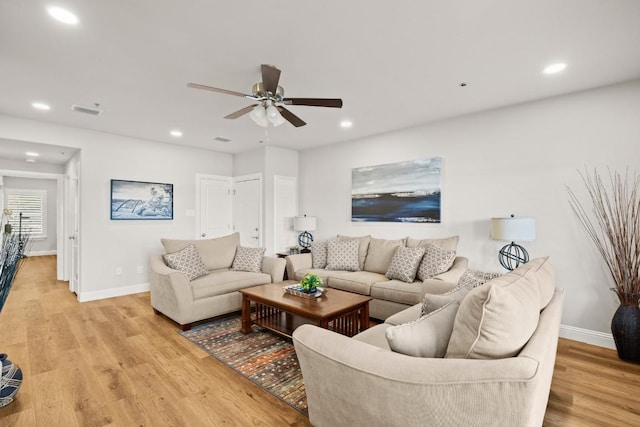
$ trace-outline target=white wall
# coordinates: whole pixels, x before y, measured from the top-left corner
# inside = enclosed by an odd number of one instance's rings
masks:
[[[300,154],[301,212],[318,217],[317,238],[329,238],[338,233],[389,238],[461,235],[458,253],[469,258],[471,268],[492,271],[502,270],[497,261],[497,251],[505,243],[489,240],[489,221],[490,217],[510,215],[533,216],[537,219],[537,240],[524,244],[532,258],[549,255],[556,267],[558,285],[566,289],[563,324],[571,328],[581,328],[580,333],[595,331],[596,338],[606,338],[618,300],[609,289],[612,285],[599,258],[577,222],[569,206],[566,185],[583,196],[584,191],[577,171],[587,166],[640,172],[640,80],[633,82],[462,117],[346,143],[305,151]],[[349,220],[351,168],[432,157],[443,157],[442,224],[353,223]]]
[[[130,293],[147,289],[148,256],[162,251],[160,237],[189,238],[195,234],[195,217],[186,215],[186,210],[195,210],[195,175],[199,173],[232,176],[232,159],[231,155],[74,128],[14,118],[0,115],[0,137],[12,139],[80,148],[80,182],[81,208],[80,245],[81,249],[80,280],[81,285],[79,299],[84,300]],[[113,221],[109,219],[110,179],[120,179],[170,183],[174,184],[174,221]],[[114,274],[117,266],[123,270],[121,275]],[[143,274],[137,274],[137,266],[143,266]]]
[[[9,177],[4,177],[3,189],[36,190],[44,190],[47,194],[46,227],[47,232],[45,239],[34,239],[30,251],[28,255],[49,254],[56,254],[57,244],[57,181],[52,179],[40,179]]]

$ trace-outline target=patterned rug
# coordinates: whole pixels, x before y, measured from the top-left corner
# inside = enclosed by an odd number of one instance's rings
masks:
[[[253,324],[253,332],[244,336],[240,331],[240,315],[235,315],[195,327],[188,331],[179,331],[183,336],[200,347],[214,357],[250,380],[257,385],[305,415],[308,415],[306,396],[298,360],[291,340],[272,333]]]

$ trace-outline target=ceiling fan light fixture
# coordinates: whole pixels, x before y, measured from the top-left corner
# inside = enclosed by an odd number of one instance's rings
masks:
[[[285,121],[278,110],[278,108],[272,104],[271,104],[266,107],[266,115],[269,122],[275,127],[280,126]]]
[[[269,122],[267,117],[265,109],[263,105],[259,105],[253,108],[249,114],[250,118],[257,124],[262,127],[267,127]]]

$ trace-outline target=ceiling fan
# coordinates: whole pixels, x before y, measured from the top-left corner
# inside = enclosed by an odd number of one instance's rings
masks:
[[[286,120],[296,127],[307,125],[304,121],[283,106],[286,105],[297,105],[338,108],[342,108],[342,100],[338,98],[284,98],[284,88],[278,85],[281,71],[274,66],[261,64],[262,81],[254,84],[251,95],[229,90],[188,82],[187,87],[201,89],[230,95],[239,96],[257,102],[225,116],[226,119],[235,119],[249,113],[251,118],[260,126],[267,127],[269,123],[277,127]]]

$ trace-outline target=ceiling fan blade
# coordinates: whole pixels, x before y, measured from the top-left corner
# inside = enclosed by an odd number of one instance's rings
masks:
[[[249,113],[252,109],[258,105],[259,104],[254,104],[243,108],[224,117],[226,119],[235,119],[240,117],[245,114]]]
[[[281,106],[277,107],[281,114],[283,118],[284,118],[296,127],[300,127],[306,125],[306,122],[305,122],[297,116],[290,111],[285,108]]]
[[[261,67],[263,87],[264,87],[265,91],[270,92],[273,94],[276,94],[277,89],[280,76],[281,70],[269,65],[262,64]]]
[[[226,94],[243,97],[250,97],[250,95],[247,95],[242,93],[224,89],[203,85],[195,83],[188,83],[187,86],[191,88],[201,89],[220,93]]]
[[[288,105],[294,105],[313,106],[324,107],[341,108],[343,104],[342,99],[315,98],[284,98],[282,102]]]

